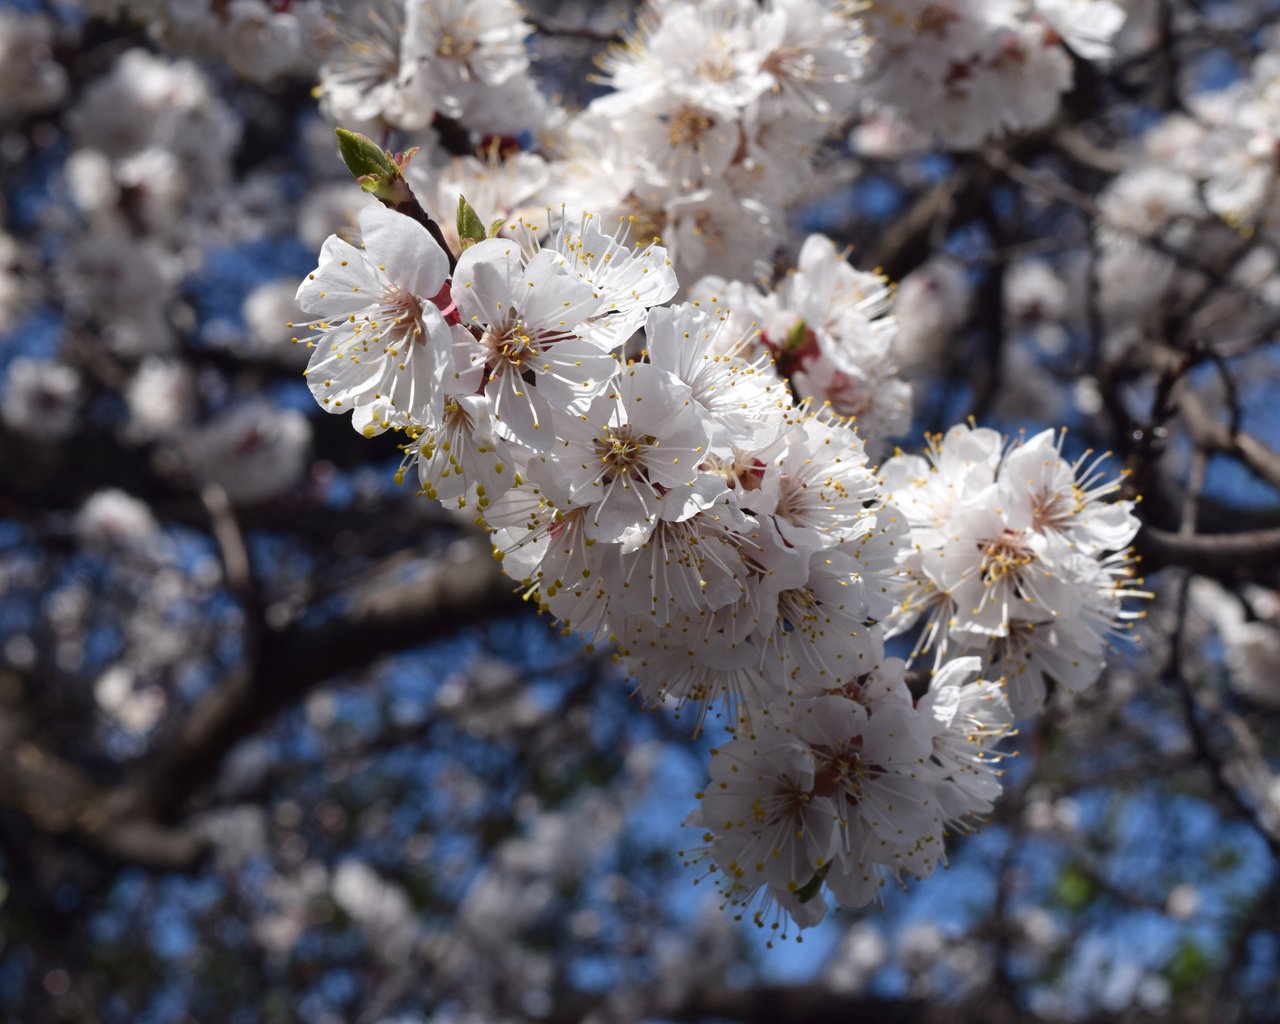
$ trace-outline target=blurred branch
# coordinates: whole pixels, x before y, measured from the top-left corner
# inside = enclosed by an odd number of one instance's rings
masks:
[[[1185,670],[1183,647],[1186,640],[1186,624],[1190,603],[1190,588],[1193,572],[1186,571],[1179,586],[1175,623],[1169,638],[1169,652],[1165,675],[1175,688],[1181,700],[1184,723],[1193,745],[1198,762],[1204,765],[1211,778],[1215,789],[1227,802],[1265,841],[1275,861],[1280,862],[1280,837],[1264,820],[1259,808],[1252,806],[1229,776],[1229,766],[1210,738],[1206,710],[1198,699],[1195,689]],[[1203,487],[1207,462],[1204,453],[1199,452],[1194,462],[1177,541],[1193,540],[1197,521],[1198,498]],[[1280,531],[1276,531],[1279,546]]]
[[[676,1021],[728,1020],[746,1024],[775,1024],[779,1021],[814,1022],[820,1021],[889,1022],[896,1024],[953,1024],[960,1020],[973,1024],[1022,1024],[1040,1019],[1012,1005],[977,1001],[956,1005],[910,998],[890,999],[839,993],[818,984],[767,985],[738,989],[711,986],[696,992],[681,1006],[665,1012],[662,1017]],[[1097,1013],[1078,1019],[1086,1024],[1163,1019],[1139,1015]],[[1179,1016],[1165,1019],[1190,1019]]]
[[[1142,557],[1145,569],[1152,570],[1175,565],[1198,571],[1212,572],[1238,569],[1256,571],[1280,568],[1280,529],[1256,530],[1232,534],[1190,535],[1184,536],[1162,530],[1146,524],[1135,539],[1135,548]]]
[[[225,491],[220,485],[209,483],[201,489],[201,500],[209,516],[212,532],[217,545],[227,585],[240,601],[244,610],[249,641],[255,639],[260,611],[260,602],[248,552],[238,521]]]
[[[969,164],[960,167],[929,190],[919,195],[906,210],[888,226],[874,249],[868,254],[867,263],[879,269],[892,280],[897,280],[922,263],[933,249],[933,236],[938,224],[949,219],[962,193],[973,186],[975,169]]]
[[[347,594],[336,617],[320,622],[290,623],[264,632],[256,660],[211,689],[197,704],[162,749],[144,767],[134,784],[136,798],[162,816],[174,813],[184,801],[216,776],[226,755],[241,740],[252,735],[320,683],[365,666],[378,659],[454,635],[471,626],[519,611],[524,605],[513,595],[511,581],[502,575],[484,541],[462,542],[421,577],[400,583],[386,582],[371,592]]]
[[[1280,491],[1280,453],[1246,433],[1219,422],[1211,415],[1203,399],[1189,388],[1178,395],[1178,406],[1194,443],[1207,451],[1226,454],[1238,459],[1269,485]]]
[[[36,741],[21,715],[7,710],[0,719],[0,805],[20,812],[37,828],[47,834],[87,844],[111,859],[156,870],[185,870],[194,866],[205,846],[197,834],[184,828],[167,826],[148,816],[134,813],[118,795],[106,791],[86,774]]]
[[[525,10],[524,19],[538,34],[558,38],[567,38],[601,44],[621,44],[625,42],[625,34],[621,28],[613,31],[603,31],[580,25],[555,24],[535,16]]]
[[[347,594],[335,618],[264,628],[255,656],[203,696],[156,754],[140,764],[132,777],[117,785],[102,784],[35,741],[17,713],[0,713],[0,805],[17,810],[45,833],[81,841],[115,860],[159,870],[189,870],[195,868],[206,845],[197,834],[165,823],[198,789],[215,778],[228,752],[320,683],[400,651],[449,637],[481,622],[517,612],[523,607],[482,541],[461,542],[426,573],[400,583],[386,582],[373,591]],[[242,579],[248,563],[226,520],[221,525],[230,575]]]

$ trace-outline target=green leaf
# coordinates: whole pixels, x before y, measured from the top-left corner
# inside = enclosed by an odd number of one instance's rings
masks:
[[[496,237],[506,224],[506,217],[499,217],[492,222],[489,226],[487,234],[489,238]]]
[[[829,864],[818,869],[807,883],[795,891],[799,903],[804,904],[808,903],[821,891],[822,885],[829,871]]]
[[[803,319],[798,321],[788,333],[786,337],[786,345],[789,350],[795,350],[801,348],[805,342],[807,331],[807,324]]]
[[[1058,877],[1054,894],[1058,903],[1071,912],[1079,912],[1086,908],[1092,901],[1095,895],[1093,882],[1087,873],[1077,866],[1069,864]]]
[[[466,200],[464,196],[460,195],[457,213],[457,232],[465,248],[468,242],[473,243],[486,239],[486,230],[479,216]]]
[[[1164,967],[1162,972],[1170,984],[1173,997],[1177,998],[1188,994],[1197,988],[1211,976],[1213,964],[1202,948],[1189,938],[1183,938]]]
[[[347,167],[364,188],[366,183],[361,179],[381,179],[391,176],[396,170],[394,165],[382,148],[364,135],[340,127],[336,129],[340,153]]]

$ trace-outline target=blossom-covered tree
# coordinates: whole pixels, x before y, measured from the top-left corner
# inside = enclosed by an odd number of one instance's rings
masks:
[[[1280,301],[1280,43],[1273,0],[650,0],[637,6],[477,0],[25,1],[0,14],[0,462],[0,1006],[20,1020],[624,1021],[830,1019],[1266,1019],[1278,1001],[1280,546],[1274,388]]]

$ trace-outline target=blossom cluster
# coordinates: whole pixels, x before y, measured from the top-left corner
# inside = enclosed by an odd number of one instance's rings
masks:
[[[1128,549],[1139,527],[1130,502],[1105,500],[1119,490],[1120,481],[1103,476],[1102,461],[1089,453],[1070,464],[1059,451],[1064,434],[1045,431],[1008,449],[997,431],[960,425],[932,440],[927,456],[895,455],[880,468],[886,499],[894,503],[911,524],[912,549],[899,564],[909,591],[888,624],[893,634],[923,623],[915,651],[936,650],[938,665],[957,654],[979,655],[994,677],[1002,678],[1016,719],[1032,715],[1044,705],[1049,678],[1072,693],[1091,685],[1103,669],[1109,634],[1136,614],[1123,606],[1125,596],[1139,596]]]
[[[1061,96],[1073,85],[1070,49],[1079,59],[1100,60],[1111,56],[1113,38],[1125,22],[1125,10],[1109,0],[896,0],[891,3],[872,3],[867,14],[868,25],[878,40],[870,77],[871,102],[896,112],[911,128],[927,137],[941,137],[951,148],[973,149],[994,136],[1044,126],[1057,112]]]
[[[545,116],[545,102],[529,74],[529,57],[524,43],[531,30],[513,0],[440,0],[436,2],[369,3],[340,24],[340,43],[334,47],[319,72],[319,93],[322,109],[336,121],[364,129],[381,124],[401,130],[416,131],[427,128],[437,116],[466,123],[470,128],[484,133],[511,134],[538,130]]]
[[[361,212],[359,247],[332,235],[296,299],[315,319],[297,329],[313,351],[306,377],[317,401],[370,437],[392,429],[408,436],[403,474],[415,469],[424,495],[475,514],[504,569],[541,607],[588,641],[611,643],[646,701],[693,709],[698,726],[716,708],[736,736],[718,752],[697,819],[727,903],[778,906],[804,926],[822,916],[824,883],[839,902],[861,906],[891,877],[928,876],[943,856],[943,831],[965,826],[989,810],[1000,783],[993,745],[1011,729],[1012,714],[990,657],[939,661],[926,695],[913,701],[900,660],[885,658],[885,622],[906,628],[917,605],[923,537],[951,528],[915,514],[942,505],[955,517],[992,504],[976,471],[936,501],[910,491],[903,457],[888,462],[882,487],[852,422],[792,392],[814,360],[883,341],[892,331],[883,281],[850,268],[825,238],[806,242],[799,271],[773,293],[729,287],[763,315],[764,330],[726,305],[700,299],[668,306],[680,287],[667,250],[659,243],[628,244],[629,221],[608,234],[593,213],[562,221],[545,237],[519,224],[494,224],[489,238],[469,239],[456,262],[414,218],[377,206]],[[999,607],[1023,596],[1023,578],[1040,580],[1041,617],[1085,607],[1094,577],[1022,573],[1012,531],[1046,529],[1054,568],[1073,551],[1092,567],[1097,551],[1125,546],[1132,535],[1127,505],[1098,507],[1112,485],[1092,486],[1030,444],[1003,456],[1008,481],[1042,481],[1046,491],[1007,489],[1008,524],[952,543],[980,552],[974,572],[931,581],[963,602],[962,585],[991,578],[983,551],[1001,543]],[[987,481],[991,487],[1003,452],[998,435],[989,432]],[[1060,504],[1081,495],[1098,524]],[[1090,620],[1105,627],[1116,607],[1105,605]],[[1123,557],[1096,572],[1110,581]]]
[[[878,899],[886,878],[927,877],[945,860],[943,838],[948,829],[968,830],[993,805],[1001,790],[996,743],[1011,732],[1009,708],[999,683],[977,678],[983,669],[980,658],[952,659],[935,674],[925,695],[913,701],[900,659],[888,658],[879,667],[821,695],[778,704],[724,747],[712,750],[710,782],[690,823],[703,826],[706,848],[693,851],[691,859],[712,858],[719,873],[726,903],[736,908],[751,906],[764,893],[753,916],[756,923],[786,937],[785,912],[802,929],[820,922],[827,907],[819,894],[824,885],[839,904],[857,908]]]
[[[643,6],[635,32],[602,55],[602,81],[612,88],[577,111],[561,108],[543,98],[530,78],[525,39],[531,29],[508,0],[477,3],[383,3],[343,26],[348,41],[335,49],[319,73],[322,106],[335,120],[373,133],[376,126],[395,128],[424,150],[409,174],[425,208],[447,225],[459,191],[509,221],[563,205],[572,221],[590,211],[609,221],[618,216],[635,218],[639,236],[661,235],[683,279],[711,272],[751,279],[783,234],[785,210],[818,184],[812,169],[823,141],[853,117],[862,98],[858,83],[870,43],[863,20],[852,6],[831,0],[731,0],[654,2]],[[457,153],[442,143],[442,131],[461,127],[502,151],[507,160]]]
[[[332,16],[323,0],[290,0],[284,3],[267,0],[82,0],[82,6],[91,14],[114,20],[128,19],[146,26],[151,35],[171,51],[223,60],[240,75],[260,83],[312,71],[317,57],[329,47],[334,31]]]
[[[870,458],[877,460],[887,439],[905,433],[911,417],[911,386],[897,375],[898,320],[890,314],[895,304],[892,289],[881,275],[855,269],[827,237],[812,234],[801,247],[797,267],[770,290],[753,283],[706,276],[693,285],[689,293],[754,337],[754,351],[771,356],[798,396],[853,422]]]
[[[681,709],[698,724],[718,713],[732,738],[717,750],[695,820],[727,903],[778,908],[805,926],[822,916],[824,890],[846,906],[872,901],[885,881],[928,876],[944,858],[944,832],[979,822],[1000,790],[997,743],[1056,686],[1076,692],[1099,674],[1109,633],[1124,618],[1134,517],[1093,465],[1068,465],[1051,434],[1009,448],[995,432],[959,426],[924,459],[900,455],[873,467],[910,422],[911,390],[896,368],[963,321],[969,282],[945,257],[917,275],[905,310],[881,275],[856,269],[828,237],[808,237],[790,274],[774,273],[787,208],[810,194],[824,142],[871,109],[959,148],[1047,121],[1071,80],[1068,54],[1102,60],[1122,18],[1111,0],[846,5],[835,0],[653,0],[635,32],[601,61],[608,91],[574,113],[543,97],[532,77],[527,22],[511,0],[386,0],[363,6],[329,36],[316,4],[101,2],[94,9],[145,16],[166,41],[195,53],[230,45],[266,79],[322,58],[317,95],[326,116],[423,146],[405,173],[448,248],[423,223],[335,183],[297,208],[302,237],[323,245],[318,266],[296,293],[265,281],[245,305],[246,345],[276,360],[272,323],[293,316],[315,401],[369,436],[397,432],[424,495],[478,519],[512,580],[570,631],[613,648],[645,701]],[[71,319],[93,327],[126,369],[124,434],[243,503],[266,502],[304,475],[311,430],[301,412],[276,413],[265,399],[235,403],[192,431],[200,381],[173,356],[184,315],[182,284],[205,246],[254,238],[289,202],[266,176],[229,195],[243,126],[198,65],[134,48],[80,92],[68,116],[67,190],[76,207],[56,287]],[[9,430],[73,438],[89,388],[76,369],[19,358],[11,361],[1,417]],[[42,89],[18,104],[16,84],[0,82],[0,95],[16,113],[49,108],[68,87],[46,55],[55,33],[47,18],[0,18],[0,37]],[[1117,224],[1102,253],[1201,208],[1192,188],[1167,189],[1164,207],[1130,199],[1154,186],[1124,175],[1100,204]],[[908,663],[886,656],[886,639],[915,629],[933,672],[907,686]],[[1046,290],[1013,267],[1004,286],[1011,320],[1020,294]],[[452,216],[464,192],[488,235],[466,235]],[[1,283],[24,276],[0,238]],[[23,308],[0,287],[0,322]],[[354,212],[355,230],[328,232]]]
[[[814,184],[813,165],[821,141],[856,112],[870,42],[864,22],[849,5],[818,0],[770,0],[762,7],[753,0],[674,1],[647,5],[634,35],[603,57],[604,80],[615,90],[595,100],[567,125],[565,180],[556,183],[562,194],[583,193],[584,178],[596,185],[582,197],[591,209],[635,215],[643,229],[667,240],[679,272],[685,280],[706,272],[749,278],[755,275],[757,258],[781,237],[785,210]],[[602,177],[598,169],[602,152],[618,173]]]

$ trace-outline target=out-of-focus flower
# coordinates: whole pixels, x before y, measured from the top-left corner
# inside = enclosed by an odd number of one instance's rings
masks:
[[[79,373],[73,368],[51,360],[39,360],[20,355],[9,363],[0,410],[0,415],[11,430],[34,438],[55,441],[69,437],[78,427],[81,380]]]
[[[266,399],[252,399],[242,403],[208,423],[192,430],[181,443],[188,471],[199,481],[219,484],[233,502],[250,504],[267,501],[288,491],[303,478],[309,459],[312,431],[306,416],[294,410],[279,408]]]

